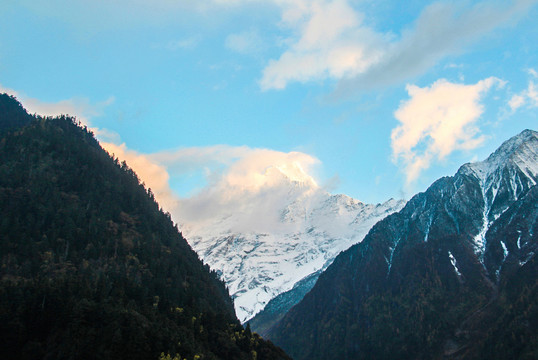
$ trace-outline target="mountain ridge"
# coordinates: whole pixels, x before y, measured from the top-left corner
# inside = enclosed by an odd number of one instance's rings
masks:
[[[239,232],[230,230],[237,219],[233,215],[197,230],[182,228],[186,238],[201,258],[220,274],[227,285],[234,299],[236,312],[242,322],[249,320],[257,313],[272,299],[282,293],[292,290],[294,284],[316,272],[324,270],[339,252],[360,241],[372,225],[380,219],[402,207],[405,202],[391,199],[382,204],[366,204],[342,194],[332,195],[322,190],[302,187],[301,182],[299,192],[295,194],[296,188],[292,187],[290,195],[275,215],[278,222],[274,231],[262,231]]]
[[[538,352],[538,340],[534,334],[538,328],[538,305],[529,294],[537,294],[536,265],[538,203],[535,166],[538,162],[536,132],[528,130],[504,143],[490,160],[504,159],[481,177],[470,164],[463,165],[454,176],[438,179],[425,192],[415,195],[402,209],[374,225],[362,242],[341,253],[320,277],[312,290],[269,331],[269,337],[297,359],[380,358],[445,358],[460,359],[483,358],[513,358],[516,354],[530,356]],[[505,300],[511,296],[517,307],[526,309],[525,316],[515,315]],[[492,334],[500,334],[514,340],[499,341],[491,350],[486,350],[486,344],[492,344]],[[526,159],[509,158],[519,150],[525,150]],[[527,289],[522,293],[514,293],[515,288]],[[520,164],[531,164],[521,169]]]

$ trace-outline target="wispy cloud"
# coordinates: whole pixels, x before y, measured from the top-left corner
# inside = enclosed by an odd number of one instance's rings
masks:
[[[519,93],[512,96],[508,103],[509,106],[512,111],[513,112],[520,108],[524,106],[534,107],[538,107],[538,89],[533,79],[530,79],[527,88],[523,90]],[[529,75],[533,78],[538,78],[538,73],[532,68],[528,70]]]
[[[105,108],[115,102],[115,99],[112,95],[107,99],[101,102],[91,103],[89,99],[84,97],[78,97],[62,100],[55,102],[47,102],[36,98],[30,97],[21,92],[0,86],[0,92],[4,92],[12,95],[18,98],[23,104],[29,113],[45,116],[55,116],[61,114],[75,116],[81,122],[91,128],[91,118],[102,115]]]
[[[236,52],[249,55],[259,53],[264,47],[264,43],[262,39],[257,30],[252,30],[241,32],[228,35],[225,41],[225,46],[229,49]]]
[[[288,40],[289,46],[278,59],[270,61],[264,70],[260,84],[263,89],[282,89],[292,82],[306,82],[329,78],[339,80],[337,94],[346,94],[354,91],[395,84],[423,73],[447,56],[462,51],[464,47],[486,33],[523,13],[530,7],[536,4],[537,0],[516,0],[509,4],[498,2],[482,2],[470,7],[468,2],[436,2],[426,7],[412,26],[404,29],[397,38],[391,33],[378,32],[363,21],[366,15],[353,8],[347,0],[318,0],[316,1],[281,1],[277,2],[282,8],[282,23],[290,28],[292,33],[297,34]]]
[[[504,82],[494,77],[490,77],[471,85],[452,83],[444,79],[438,80],[429,87],[420,88],[414,85],[408,85],[407,89],[410,99],[403,102],[394,114],[400,125],[393,130],[391,135],[393,155],[393,160],[402,164],[408,185],[415,181],[421,172],[429,167],[434,160],[441,160],[456,150],[467,150],[475,148],[481,144],[483,140],[477,122],[484,110],[481,100],[488,90],[496,85],[500,87],[504,86]]]
[[[198,36],[192,36],[190,37],[184,38],[177,40],[169,41],[165,46],[166,49],[173,51],[184,49],[192,49],[196,47],[200,41],[200,37]]]
[[[516,110],[525,104],[526,100],[526,96],[521,94],[514,94],[509,101],[508,104],[511,110],[514,111]]]

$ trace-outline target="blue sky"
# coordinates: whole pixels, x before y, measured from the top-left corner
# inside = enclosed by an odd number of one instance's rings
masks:
[[[126,1],[65,1],[5,0],[0,2],[0,89],[16,95],[30,111],[44,114],[67,113],[77,116],[92,128],[105,147],[126,160],[161,197],[162,203],[223,191],[236,179],[247,185],[272,172],[264,171],[273,165],[287,175],[314,179],[316,184],[334,193],[343,193],[365,202],[380,202],[390,198],[410,197],[441,176],[451,175],[465,162],[483,159],[505,140],[526,128],[537,129],[538,101],[538,1],[454,1],[288,0]]]

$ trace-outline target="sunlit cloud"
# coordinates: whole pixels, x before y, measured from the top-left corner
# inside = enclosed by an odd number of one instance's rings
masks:
[[[167,211],[174,208],[177,204],[177,198],[170,187],[169,183],[170,177],[165,167],[156,162],[149,156],[130,149],[123,143],[119,145],[112,143],[101,142],[101,146],[111,155],[117,158],[121,161],[125,161],[129,167],[133,169],[141,181],[145,184],[146,188],[150,188],[160,206]]]
[[[282,224],[279,220],[282,204],[290,203],[300,197],[319,191],[324,191],[318,184],[312,175],[314,168],[319,164],[319,160],[312,156],[301,152],[284,152],[240,146],[217,145],[213,146],[185,148],[151,154],[144,154],[128,149],[125,144],[102,143],[103,147],[121,161],[125,161],[137,174],[147,187],[151,188],[161,207],[172,214],[173,220],[180,224],[182,231],[187,235],[229,217],[233,217],[233,223],[229,224],[231,231],[248,232],[278,231]],[[196,173],[202,173],[205,180],[203,185],[194,193],[184,197],[179,196],[170,186],[170,179],[185,177]]]
[[[389,33],[380,32],[364,23],[365,15],[352,7],[348,0],[319,0],[317,1],[276,1],[282,8],[282,23],[290,29],[293,35],[288,39],[289,45],[279,58],[271,60],[265,68],[260,83],[262,89],[282,89],[292,82],[306,82],[327,79],[340,80],[336,94],[346,94],[354,91],[395,84],[423,73],[447,56],[458,52],[481,36],[521,14],[530,7],[536,4],[536,0],[517,0],[509,4],[497,2],[482,2],[472,6],[465,2],[436,2],[426,7],[412,26],[404,29],[399,36]]]
[[[112,154],[128,164],[152,190],[163,209],[170,212],[174,220],[179,223],[184,234],[196,233],[209,225],[230,217],[234,221],[228,224],[230,231],[249,232],[277,231],[283,225],[279,219],[282,204],[290,203],[302,196],[323,190],[317,183],[312,174],[314,167],[319,164],[319,160],[312,156],[301,152],[284,152],[240,146],[217,145],[213,146],[184,148],[151,154],[142,154],[128,149],[125,145],[106,144],[102,146]],[[204,184],[193,194],[183,197],[178,196],[170,187],[170,179],[184,177],[201,172],[205,180]]]
[[[205,186],[191,196],[179,199],[177,206],[170,211],[177,220],[189,229],[194,230],[232,215],[235,222],[232,226],[232,230],[241,231],[255,231],[274,230],[284,200],[291,201],[297,197],[320,189],[311,173],[313,168],[320,161],[310,155],[299,152],[280,152],[275,150],[250,148],[245,146],[237,147],[223,145],[189,148],[150,155],[151,159],[165,166],[173,176],[187,172],[203,171],[207,182]]]
[[[382,44],[387,42],[383,35],[376,32],[363,24],[364,15],[354,10],[346,0],[336,1],[286,2],[279,2],[283,8],[282,23],[292,29],[292,33],[297,33],[299,37],[289,39],[290,47],[276,60],[271,60],[264,70],[260,84],[263,89],[284,89],[289,82],[304,82],[329,78],[341,78],[345,76],[352,76],[362,72],[379,61],[382,54]]]
[[[480,145],[483,141],[477,121],[485,110],[481,102],[484,95],[494,86],[502,87],[505,83],[497,78],[491,77],[470,85],[452,83],[444,79],[438,80],[430,86],[422,88],[411,84],[406,87],[410,99],[402,102],[394,114],[400,125],[393,130],[391,136],[392,143],[393,161],[402,164],[408,185],[415,181],[423,170],[429,168],[433,161],[442,160],[456,150],[470,150]]]

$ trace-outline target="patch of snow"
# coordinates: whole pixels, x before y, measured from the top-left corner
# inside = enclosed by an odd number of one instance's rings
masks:
[[[508,250],[504,242],[502,241],[501,240],[501,245],[503,249],[503,263],[504,261],[508,255]]]
[[[488,220],[488,216],[490,208],[489,208],[484,188],[481,187],[483,199],[484,201],[484,205],[482,213],[482,226],[478,234],[474,237],[473,241],[475,253],[480,261],[483,263],[483,257],[485,250],[485,236],[490,224]]]
[[[448,252],[449,258],[452,265],[456,273],[460,278],[462,275],[458,268],[456,264],[456,260],[452,253],[449,250]]]
[[[392,264],[393,258],[394,253],[398,245],[401,240],[401,237],[395,242],[394,246],[389,248],[390,252],[390,257],[388,261],[387,260],[388,266],[387,277],[389,276]]]
[[[433,213],[430,212],[429,217],[428,223],[426,228],[425,233],[424,242],[427,242],[428,240],[429,234],[433,220]],[[424,209],[425,207],[425,202],[423,207]]]

